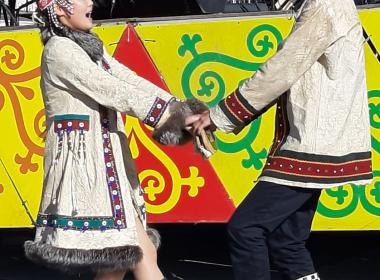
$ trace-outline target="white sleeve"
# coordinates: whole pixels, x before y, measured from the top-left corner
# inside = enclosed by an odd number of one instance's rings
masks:
[[[331,45],[340,38],[335,28],[334,20],[327,7],[322,1],[316,0],[309,0],[305,4],[299,18],[298,18],[292,31],[288,37],[282,43],[281,48],[277,53],[258,69],[258,71],[237,90],[225,98],[215,107],[210,109],[210,117],[219,129],[225,132],[231,132],[238,128],[247,124],[243,117],[250,121],[254,120],[260,113],[264,109],[285,92],[290,89],[293,84],[321,57],[328,48]]]
[[[325,4],[320,1],[307,1],[291,33],[283,42],[281,49],[271,58],[249,79],[240,87],[240,92],[256,110],[260,111],[275,99],[285,92],[316,62],[327,49],[331,45],[338,39],[338,35],[335,31],[333,21]]]
[[[155,106],[161,107],[165,105],[173,98],[170,94],[146,80],[136,75],[130,70],[123,66],[122,75],[122,79],[111,74],[92,61],[85,51],[70,39],[62,38],[51,43],[44,53],[44,59],[50,80],[56,87],[65,89],[79,95],[83,94],[88,96],[100,104],[111,109],[137,117],[142,120],[148,116]],[[122,67],[118,67],[115,71],[121,71]]]

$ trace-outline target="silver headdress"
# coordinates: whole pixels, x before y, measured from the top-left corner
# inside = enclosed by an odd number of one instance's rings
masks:
[[[40,0],[37,2],[39,11],[42,12],[46,10],[47,14],[47,19],[49,22],[50,28],[52,32],[53,32],[52,28],[55,27],[61,29],[63,28],[63,26],[58,19],[54,8],[55,4],[59,6],[65,10],[71,15],[73,14],[73,1],[71,0]],[[37,14],[39,13],[35,13],[34,12],[33,17],[34,22],[38,25],[46,26],[46,24],[43,19]]]

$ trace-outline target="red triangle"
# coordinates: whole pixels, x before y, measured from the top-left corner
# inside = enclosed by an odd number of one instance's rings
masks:
[[[159,74],[158,70],[151,59],[147,51],[142,43],[139,38],[133,26],[130,23],[122,35],[114,54],[114,58],[134,71],[140,76],[150,81],[156,85],[169,92],[169,90],[166,84]]]
[[[174,208],[167,212],[162,214],[148,214],[148,222],[225,222],[228,220],[235,208],[232,202],[228,197],[223,185],[219,179],[208,160],[203,160],[195,151],[191,143],[179,147],[169,147],[160,145],[160,147],[177,165],[183,179],[189,177],[189,171],[191,166],[195,166],[198,170],[199,176],[205,179],[204,187],[199,188],[197,196],[191,198],[188,194],[189,187],[182,186],[180,199]],[[144,46],[138,37],[137,33],[132,25],[128,25],[121,38],[113,56],[120,62],[151,82],[168,91],[168,87],[162,78]],[[137,168],[139,172],[146,169],[154,169],[160,172],[165,179],[166,184],[172,181],[169,174],[164,166],[137,140],[140,152],[140,156],[136,160]],[[159,204],[165,201],[165,198],[170,196],[171,187],[166,185],[164,192],[157,196],[155,201],[147,201],[152,204]],[[150,136],[150,132],[141,125],[145,130],[146,134]]]

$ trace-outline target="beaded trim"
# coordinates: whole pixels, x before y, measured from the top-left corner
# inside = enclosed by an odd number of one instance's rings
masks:
[[[113,219],[114,227],[119,229],[126,228],[126,220],[119,181],[114,158],[113,153],[112,145],[110,139],[110,132],[109,121],[107,115],[107,109],[104,107],[100,107],[101,122],[103,139],[104,158],[105,162],[106,170],[106,177],[109,190],[109,194],[112,208],[113,215]],[[102,68],[106,71],[111,74],[111,68],[109,64],[103,56],[101,62]]]
[[[167,102],[161,98],[157,97],[154,102],[151,108],[146,117],[143,121],[146,124],[152,127],[155,127],[161,118],[168,105],[173,101],[177,99],[176,98],[172,98]]]
[[[87,115],[65,114],[67,115],[58,115],[54,116],[54,132],[58,134],[58,148],[56,158],[57,161],[59,159],[62,151],[64,137],[64,133],[70,134],[73,131],[79,131],[79,155],[80,157],[82,152],[84,159],[86,156],[85,132],[89,130],[89,116]],[[71,137],[68,137],[68,141],[67,145],[70,150],[72,148]]]
[[[290,151],[279,151],[279,153],[273,156],[269,156],[266,165],[262,174],[264,176],[269,176],[294,181],[320,183],[337,183],[354,180],[367,179],[372,179],[372,170],[371,157],[369,152],[351,154],[341,157],[315,155]]]
[[[39,214],[37,218],[36,225],[42,227],[46,227],[61,228],[65,230],[79,230],[83,231],[90,230],[99,230],[104,231],[110,229],[114,227],[114,221],[112,217],[74,217],[59,215],[53,215]]]
[[[221,109],[227,117],[234,125],[239,126],[243,123],[247,125],[248,124],[259,115],[259,111],[253,108],[249,103],[241,94],[237,88],[232,94],[228,96],[224,99],[218,104]]]
[[[89,130],[89,116],[87,115],[80,115],[69,114],[65,115],[58,115],[54,116],[54,131],[59,134],[60,134],[66,131],[66,132],[70,132],[74,130],[78,130],[82,133]]]
[[[288,120],[287,115],[287,104],[288,94],[282,94],[277,100],[275,128],[275,134],[273,142],[271,149],[269,153],[269,157],[272,155],[276,154],[277,150],[281,147],[286,140],[287,137],[289,133],[289,129],[290,129]]]
[[[112,145],[110,139],[110,134],[109,121],[104,111],[101,121],[103,140],[104,158],[106,169],[106,176],[112,208],[113,215],[114,219],[114,227],[119,229],[126,228],[126,219],[124,211],[120,186],[113,153]],[[105,112],[107,110],[104,108]]]

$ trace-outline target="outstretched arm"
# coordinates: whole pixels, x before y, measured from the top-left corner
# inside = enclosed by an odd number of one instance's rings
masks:
[[[249,79],[238,89],[210,110],[210,116],[212,120],[218,128],[226,132],[230,132],[237,128],[248,124],[260,115],[262,110],[290,88],[322,55],[327,49],[331,45],[339,38],[338,32],[334,30],[335,26],[333,16],[331,15],[326,3],[318,1],[308,1],[302,11],[291,33],[283,42],[280,50],[271,58]]]

